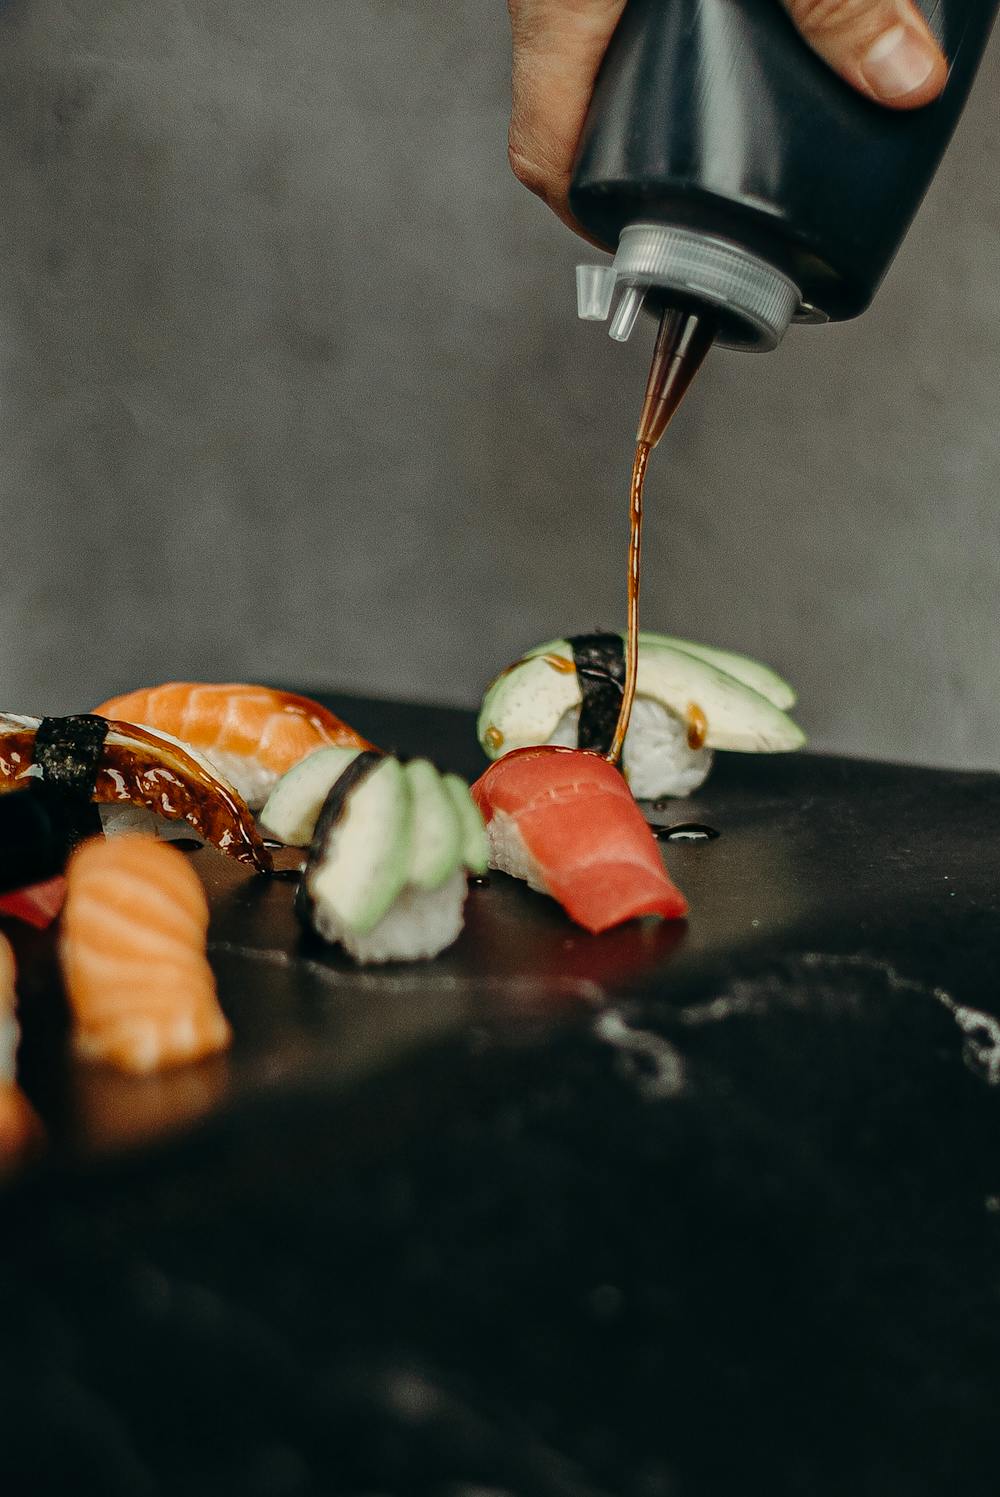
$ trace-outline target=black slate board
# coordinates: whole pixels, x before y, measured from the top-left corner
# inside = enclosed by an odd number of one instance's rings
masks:
[[[141,1084],[66,1063],[44,940],[24,937],[26,1082],[50,1127],[50,1161],[0,1194],[0,1493],[170,1494],[601,1493],[659,1497],[994,1494],[993,1421],[1000,1380],[1000,1037],[998,1005],[1000,778],[806,757],[722,760],[701,795],[656,817],[708,823],[721,833],[713,842],[665,845],[665,854],[694,911],[686,926],[636,926],[595,939],[573,929],[547,901],[499,876],[471,893],[467,929],[456,949],[431,966],[362,973],[296,932],[289,883],[257,881],[207,851],[196,856],[213,898],[212,953],[237,1040],[230,1058]],[[471,776],[480,765],[467,713],[330,698],[361,731],[388,747],[427,753]]]

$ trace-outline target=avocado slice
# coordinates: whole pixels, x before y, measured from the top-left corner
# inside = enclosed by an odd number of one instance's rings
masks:
[[[437,889],[462,863],[462,825],[456,803],[434,766],[427,759],[415,759],[404,765],[413,801],[413,827],[408,882],[423,890]]]
[[[399,761],[386,755],[343,798],[339,798],[334,785],[318,821],[304,878],[306,891],[317,910],[317,928],[323,929],[324,915],[362,935],[373,928],[387,912],[409,878],[414,821],[411,782]]]
[[[356,748],[331,746],[316,751],[297,763],[278,780],[259,816],[261,827],[284,844],[291,846],[308,846],[312,839],[319,814],[328,793],[346,767],[356,758],[360,750]]]
[[[447,774],[442,777],[446,789],[451,796],[459,817],[462,831],[462,849],[461,858],[464,865],[473,875],[480,876],[486,872],[489,859],[489,839],[480,811],[472,799],[468,784],[456,774]]]
[[[718,648],[648,631],[639,631],[640,649],[645,645],[662,646],[679,650],[702,660],[740,681],[770,701],[775,707],[786,712],[794,706],[797,698],[793,687],[768,666],[749,657]]]

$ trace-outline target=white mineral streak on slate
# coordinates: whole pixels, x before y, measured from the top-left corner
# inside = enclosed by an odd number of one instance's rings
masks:
[[[617,1010],[609,1009],[595,1020],[593,1031],[596,1037],[616,1049],[622,1074],[634,1080],[637,1089],[644,1100],[662,1100],[678,1096],[684,1087],[684,1070],[681,1056],[665,1038],[651,1031],[632,1028]]]
[[[984,1011],[959,1003],[944,988],[935,988],[903,976],[887,961],[859,954],[832,954],[808,952],[799,959],[804,967],[833,977],[853,969],[877,974],[883,978],[890,991],[913,993],[941,1004],[951,1015],[964,1037],[962,1052],[963,1062],[972,1073],[992,1087],[1000,1084],[1000,1022]],[[786,1007],[805,1006],[810,995],[783,988],[779,993],[763,989],[751,979],[733,982],[731,990],[708,1001],[680,1009],[677,1014],[681,1023],[693,1027],[726,1021],[731,1018],[762,1015],[778,1001]]]
[[[963,1045],[963,1060],[970,1070],[989,1085],[994,1086],[1000,1084],[1000,1024],[991,1016],[980,1010],[957,1004],[943,989],[935,989],[933,996],[949,1010],[965,1037]]]
[[[884,976],[891,990],[918,993],[932,998],[949,1012],[965,1037],[962,1049],[963,1061],[971,1072],[991,1086],[1000,1084],[1000,1022],[983,1011],[958,1003],[943,987],[932,988],[900,975],[890,963],[859,955],[847,956],[827,956],[817,953],[808,953],[804,959],[806,965],[820,969],[829,966],[833,968],[856,967],[878,972]]]

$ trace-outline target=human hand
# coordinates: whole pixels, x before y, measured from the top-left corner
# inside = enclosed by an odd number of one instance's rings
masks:
[[[547,202],[560,218],[579,232],[567,205],[573,159],[600,63],[625,5],[625,0],[508,0],[513,40],[512,110],[509,137],[509,159],[518,179]],[[866,96],[893,109],[912,109],[928,103],[939,94],[947,78],[947,62],[912,0],[781,0],[805,41],[845,80]]]

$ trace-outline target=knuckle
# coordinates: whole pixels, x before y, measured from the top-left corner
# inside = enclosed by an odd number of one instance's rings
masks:
[[[859,26],[876,18],[879,7],[872,4],[872,0],[786,0],[787,8],[792,19],[802,33],[811,38],[834,37],[855,32]]]

